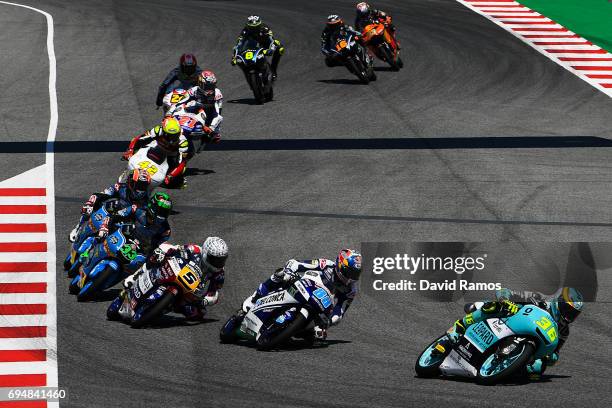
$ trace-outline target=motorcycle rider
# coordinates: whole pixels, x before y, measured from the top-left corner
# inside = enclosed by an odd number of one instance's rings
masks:
[[[117,182],[98,193],[93,193],[81,208],[81,217],[78,223],[71,231],[69,235],[70,243],[76,240],[78,230],[82,224],[89,220],[91,214],[99,209],[103,203],[110,199],[117,199],[113,206],[113,210],[118,211],[125,208],[140,208],[145,207],[148,199],[148,189],[151,182],[151,178],[147,172],[136,169],[131,171],[122,173]]]
[[[198,77],[197,85],[188,90],[189,100],[184,104],[176,108],[171,114],[183,108],[186,112],[200,114],[198,113],[203,112],[205,116],[205,125],[203,142],[208,143],[219,143],[221,139],[220,132],[221,125],[223,121],[221,114],[223,102],[223,96],[217,85],[217,79],[215,73],[209,70],[201,72]]]
[[[131,141],[127,151],[122,156],[122,160],[128,160],[134,155],[135,151],[145,146],[159,147],[168,160],[169,168],[168,173],[165,179],[165,184],[168,185],[184,172],[188,155],[189,145],[188,141],[182,133],[182,129],[177,119],[168,115],[162,120],[161,124],[133,138]]]
[[[361,2],[356,5],[356,10],[355,29],[361,32],[369,24],[375,22],[379,22],[383,23],[393,37],[397,45],[397,48],[400,49],[400,45],[396,37],[396,29],[392,22],[392,18],[386,12],[372,8],[367,2]]]
[[[150,198],[145,208],[131,207],[123,209],[105,218],[98,232],[98,238],[103,239],[108,235],[110,226],[118,222],[134,221],[134,230],[131,234],[139,240],[143,253],[148,253],[170,239],[171,233],[171,229],[168,221],[172,208],[172,201],[168,194],[164,192],[156,192]]]
[[[346,33],[353,34],[355,39],[359,41],[360,33],[356,31],[350,26],[345,24],[343,19],[338,15],[332,14],[327,17],[327,22],[321,36],[321,51],[326,56],[325,61],[326,65],[330,67],[342,65],[342,62],[335,60],[332,56],[331,51],[334,47],[336,41],[339,36]]]
[[[178,88],[188,89],[196,85],[198,76],[202,70],[198,65],[195,55],[186,52],[185,54],[181,55],[178,66],[171,70],[159,87],[156,104],[160,108],[163,104],[163,99],[167,92],[169,92],[174,88],[173,83],[178,81]]]
[[[247,22],[240,34],[234,47],[234,55],[232,59],[232,65],[236,65],[237,61],[235,56],[243,43],[243,42],[251,39],[256,41],[262,47],[268,48],[264,51],[264,55],[272,55],[271,67],[272,75],[272,80],[276,80],[277,76],[277,70],[281,57],[284,53],[285,49],[279,40],[275,39],[272,31],[268,25],[263,22],[260,16],[252,15],[247,18]]]
[[[517,313],[520,308],[519,304],[532,304],[548,312],[556,322],[559,331],[557,347],[554,352],[541,359],[536,360],[527,365],[526,369],[530,379],[538,380],[548,366],[553,366],[559,360],[559,352],[569,336],[569,326],[583,310],[583,297],[577,289],[569,287],[563,287],[554,295],[548,298],[538,292],[522,292],[503,289],[496,292],[497,300],[484,303],[480,302],[466,305],[466,310],[468,314],[461,319],[457,320],[447,333],[447,338],[436,345],[435,352],[444,353],[450,343],[456,343],[465,332],[468,327],[474,324],[490,318],[511,316]]]
[[[358,282],[361,272],[362,255],[357,251],[350,249],[342,249],[339,253],[335,262],[328,259],[316,259],[300,261],[293,259],[289,260],[284,267],[279,269],[267,280],[260,284],[256,292],[244,302],[243,309],[247,310],[251,308],[258,299],[273,291],[289,287],[303,276],[306,271],[317,272],[326,286],[334,296],[334,306],[330,320],[314,328],[314,338],[324,340],[327,335],[327,327],[339,324],[358,292]]]
[[[206,239],[201,246],[195,244],[177,245],[163,244],[156,248],[148,258],[143,268],[124,280],[124,287],[129,288],[135,281],[140,273],[162,266],[169,259],[175,257],[181,258],[189,263],[196,272],[200,274],[201,283],[194,292],[197,301],[177,305],[176,311],[182,314],[189,320],[200,320],[205,316],[207,307],[218,304],[220,297],[220,292],[224,284],[225,266],[229,251],[226,243],[222,238],[210,236]]]

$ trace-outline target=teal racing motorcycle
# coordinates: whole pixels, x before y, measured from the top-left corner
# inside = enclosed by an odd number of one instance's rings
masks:
[[[439,344],[447,335],[441,336],[431,343],[419,356],[415,365],[416,374],[420,377],[453,376],[475,378],[478,383],[485,385],[494,384],[520,373],[530,363],[554,352],[558,344],[558,328],[556,322],[548,312],[532,304],[522,306],[516,314],[508,317],[490,318],[468,327],[465,334],[449,347],[440,347]]]

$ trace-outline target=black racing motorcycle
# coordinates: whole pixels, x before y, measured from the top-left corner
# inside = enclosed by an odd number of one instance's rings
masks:
[[[327,55],[332,61],[336,61],[340,65],[345,65],[349,71],[358,77],[363,84],[367,84],[371,81],[376,80],[376,74],[373,68],[373,60],[366,48],[357,41],[352,33],[344,32],[338,35],[334,48],[329,50]]]
[[[250,39],[243,42],[239,48],[235,52],[234,56],[236,63],[243,71],[249,85],[253,92],[255,100],[260,104],[273,100],[273,88],[272,71],[269,63],[265,55],[265,49],[261,47],[257,41]]]

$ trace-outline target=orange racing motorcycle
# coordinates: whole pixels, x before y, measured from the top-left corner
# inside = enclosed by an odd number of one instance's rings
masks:
[[[386,21],[374,21],[364,27],[362,34],[362,39],[365,46],[375,55],[380,59],[388,63],[393,70],[397,71],[404,66],[400,56],[397,42],[386,25],[391,22],[388,16]]]

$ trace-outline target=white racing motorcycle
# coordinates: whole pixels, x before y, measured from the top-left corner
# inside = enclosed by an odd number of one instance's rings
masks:
[[[147,172],[151,177],[150,191],[161,185],[163,185],[169,169],[169,165],[167,156],[157,144],[155,141],[135,152],[128,162],[128,170],[140,169]]]
[[[312,331],[315,325],[327,322],[334,306],[334,297],[330,291],[324,284],[318,273],[308,271],[287,289],[272,292],[262,297],[252,304],[250,298],[245,301],[242,308],[226,322],[220,332],[220,340],[224,343],[235,343],[241,340],[256,343],[258,349],[267,350],[278,347],[295,336],[299,336]]]

